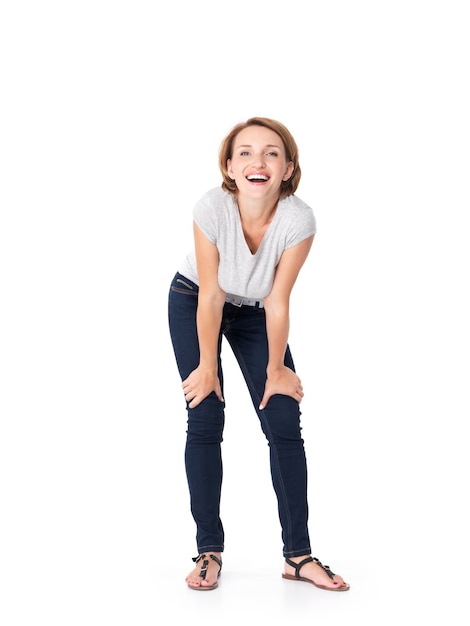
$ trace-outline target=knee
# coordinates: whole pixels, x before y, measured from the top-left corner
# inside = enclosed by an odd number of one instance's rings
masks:
[[[300,414],[299,404],[293,399],[287,396],[283,396],[279,395],[272,398],[264,410],[264,421],[262,418],[262,425],[264,433],[270,443],[293,444],[303,442],[301,434]]]
[[[199,405],[192,409],[188,408],[188,414],[187,431],[188,439],[203,444],[218,443],[222,442],[224,425],[224,413],[223,404],[216,398],[218,405],[213,402],[208,402],[204,401]]]

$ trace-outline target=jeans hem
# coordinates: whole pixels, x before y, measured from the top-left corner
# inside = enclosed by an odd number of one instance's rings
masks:
[[[289,551],[283,551],[283,556],[288,558],[292,557],[296,557],[306,555],[310,555],[311,553],[311,549],[309,546],[304,549],[295,550]]]
[[[216,545],[210,545],[208,546],[204,546],[198,547],[198,554],[201,554],[205,552],[215,552],[222,553],[224,550],[224,546]]]

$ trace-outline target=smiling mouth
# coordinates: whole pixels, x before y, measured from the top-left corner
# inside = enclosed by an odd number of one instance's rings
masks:
[[[265,175],[261,174],[251,174],[246,177],[247,180],[251,182],[267,182],[269,179],[269,177]]]

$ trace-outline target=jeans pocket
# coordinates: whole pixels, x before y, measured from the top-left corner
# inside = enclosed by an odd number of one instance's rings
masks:
[[[181,274],[177,273],[174,278],[171,285],[171,290],[178,293],[190,295],[197,295],[199,290],[198,286],[192,281]]]
[[[192,291],[194,291],[194,286],[187,281],[187,279],[180,278],[176,278],[175,281],[176,284],[180,284],[183,285]]]

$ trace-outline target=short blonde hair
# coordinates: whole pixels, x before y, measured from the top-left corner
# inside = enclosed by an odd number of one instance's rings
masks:
[[[252,117],[245,122],[241,122],[234,126],[221,143],[219,151],[219,168],[222,174],[222,189],[236,196],[238,189],[234,180],[229,176],[227,168],[227,161],[232,158],[234,141],[239,132],[251,126],[261,126],[269,129],[278,134],[283,143],[286,155],[286,160],[294,165],[293,172],[288,180],[282,182],[280,189],[280,198],[284,198],[295,193],[301,178],[301,169],[299,163],[298,147],[293,137],[288,129],[281,123],[272,119],[261,117]]]

